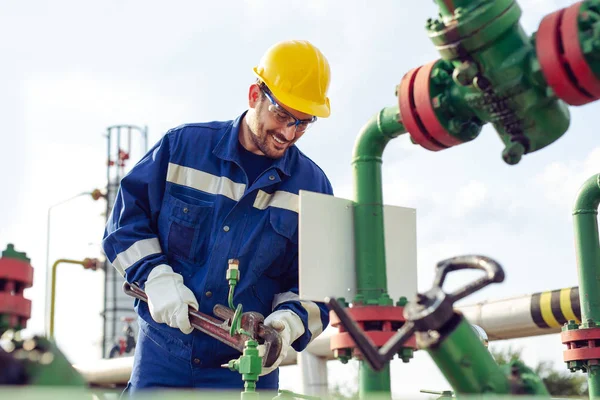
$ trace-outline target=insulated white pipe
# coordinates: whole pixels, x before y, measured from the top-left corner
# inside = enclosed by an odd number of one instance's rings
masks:
[[[457,307],[465,316],[470,323],[477,325],[485,330],[490,340],[497,340],[536,336],[560,332],[561,325],[570,319],[580,322],[579,292],[577,287],[573,287],[498,300],[485,301],[476,304]],[[329,346],[331,335],[336,333],[337,329],[330,326],[306,348],[306,362],[302,365],[304,393],[309,394],[312,387],[327,386],[326,360],[333,360],[333,355]],[[125,385],[128,381],[133,363],[133,356],[124,358],[100,360],[74,366],[90,384],[103,385],[117,384]],[[297,364],[298,354],[291,350],[281,366]]]

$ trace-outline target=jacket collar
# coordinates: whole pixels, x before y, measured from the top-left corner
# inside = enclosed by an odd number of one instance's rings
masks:
[[[212,153],[223,160],[231,161],[241,166],[241,160],[238,151],[239,131],[242,123],[245,123],[243,119],[247,112],[246,110],[242,114],[228,124],[224,134],[215,147]],[[292,152],[296,151],[295,144],[286,150],[284,156],[274,161],[272,167],[276,168],[284,174],[291,177],[291,166]]]

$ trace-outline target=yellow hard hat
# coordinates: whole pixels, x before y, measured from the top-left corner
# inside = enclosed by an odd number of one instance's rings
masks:
[[[258,78],[263,81],[276,98],[284,105],[301,112],[323,118],[330,116],[330,104],[327,92],[330,81],[330,68],[327,60],[320,50],[307,41],[292,40],[277,43],[269,48],[261,59],[259,65],[253,69]]]

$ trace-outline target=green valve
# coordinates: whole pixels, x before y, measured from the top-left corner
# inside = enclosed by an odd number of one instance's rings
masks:
[[[238,359],[229,361],[229,363],[222,366],[228,368],[232,371],[236,371],[240,373],[244,382],[244,391],[242,394],[242,399],[251,399],[258,398],[246,393],[256,393],[256,383],[262,370],[262,357],[260,357],[258,347],[258,341],[251,339],[245,342],[245,347],[242,356]]]
[[[2,257],[5,258],[10,258],[20,260],[29,263],[30,259],[27,257],[25,252],[19,252],[14,249],[14,245],[12,244],[8,244],[6,250],[2,251]]]
[[[239,280],[239,261],[236,259],[232,259],[228,261],[229,267],[226,273],[226,278],[229,282],[229,285],[231,285],[235,286]]]

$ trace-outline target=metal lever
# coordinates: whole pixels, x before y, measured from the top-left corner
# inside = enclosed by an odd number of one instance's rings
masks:
[[[392,359],[393,357],[414,332],[415,325],[410,322],[406,322],[402,327],[382,348],[378,350],[369,337],[365,335],[363,331],[347,312],[335,298],[326,298],[325,301],[329,308],[336,313],[341,323],[349,334],[371,367],[376,371],[381,370],[385,365],[387,361]]]
[[[197,311],[189,306],[188,311],[191,326],[196,329],[233,348],[243,353],[245,342],[250,338],[241,334],[230,335],[230,329],[234,311],[222,305],[215,305],[213,312],[224,321]],[[270,327],[263,324],[264,318],[260,313],[252,312],[242,314],[241,327],[251,334],[252,338],[265,345],[265,354],[263,358],[263,366],[270,367],[276,361],[281,351],[282,345],[282,341],[277,331]],[[148,301],[147,296],[144,291],[135,284],[123,283],[123,289],[125,293],[144,302]]]
[[[494,260],[488,257],[479,255],[466,255],[452,258],[439,262],[436,267],[436,274],[433,286],[441,289],[448,273],[463,269],[477,269],[485,271],[486,275],[456,291],[448,295],[452,304],[492,283],[498,283],[503,281],[505,277],[502,267]]]
[[[488,257],[477,255],[467,255],[452,258],[439,262],[436,267],[436,274],[433,287],[423,294],[417,294],[416,300],[408,304],[404,310],[405,324],[379,350],[370,339],[335,298],[327,298],[325,301],[330,309],[335,312],[343,325],[371,367],[376,371],[381,370],[394,356],[411,336],[416,332],[426,332],[430,330],[437,330],[450,320],[454,312],[452,307],[455,302],[475,292],[492,283],[502,282],[505,276],[502,268],[499,263]],[[443,293],[442,286],[448,273],[463,269],[479,269],[486,272],[486,276],[479,279],[450,294]]]

